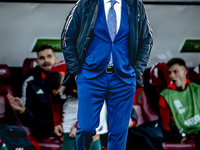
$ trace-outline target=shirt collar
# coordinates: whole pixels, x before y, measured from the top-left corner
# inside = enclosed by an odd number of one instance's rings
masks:
[[[168,88],[175,90],[179,90],[175,87],[174,83],[170,83],[167,88]],[[185,89],[181,89],[184,90],[188,87],[188,86],[190,82],[190,80],[188,79],[186,79],[186,84]]]

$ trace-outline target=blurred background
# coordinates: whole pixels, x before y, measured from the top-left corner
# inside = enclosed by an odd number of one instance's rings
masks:
[[[33,49],[39,45],[42,42],[50,43],[53,47],[57,49],[56,55],[59,57],[59,60],[63,60],[63,55],[60,49],[60,40],[61,32],[65,22],[65,19],[76,2],[75,0],[33,0],[32,1],[26,0],[18,1],[16,0],[12,1],[6,0],[8,1],[0,1],[0,64],[6,64],[11,67],[21,67],[25,58],[30,57],[36,57],[36,54]],[[200,21],[200,0],[144,0],[144,2],[148,15],[149,20],[154,33],[154,43],[150,59],[148,65],[148,67],[157,62],[165,62],[174,57],[182,57],[187,63],[187,67],[196,67],[200,62],[200,31],[199,27]]]

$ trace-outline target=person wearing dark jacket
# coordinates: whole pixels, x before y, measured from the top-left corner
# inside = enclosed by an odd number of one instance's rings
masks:
[[[43,140],[41,139],[47,138],[51,136],[54,130],[53,117],[50,100],[49,94],[46,92],[44,82],[45,74],[56,64],[58,59],[54,52],[52,47],[48,45],[43,44],[37,51],[37,65],[33,70],[33,71],[32,75],[27,78],[24,82],[23,85],[22,93],[22,97],[21,99],[17,97],[12,97],[11,95],[7,96],[11,106],[22,113],[19,116],[23,124],[27,126],[30,126],[32,131],[32,136],[38,140]]]
[[[152,46],[152,33],[143,3],[139,0],[79,0],[73,8],[67,18],[61,37],[61,48],[68,68],[66,70],[63,85],[66,85],[70,76],[76,78],[78,93],[79,104],[78,111],[78,122],[76,135],[77,143],[77,150],[84,150],[85,144],[85,138],[89,139],[86,145],[90,145],[92,140],[92,136],[96,134],[95,130],[99,123],[99,115],[105,99],[107,104],[108,114],[109,129],[108,146],[108,150],[124,150],[126,145],[127,134],[132,105],[137,82],[138,87],[143,86],[143,83],[141,77],[148,62]]]

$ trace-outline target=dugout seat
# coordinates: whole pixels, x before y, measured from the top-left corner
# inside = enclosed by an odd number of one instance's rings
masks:
[[[13,95],[13,90],[11,86],[9,85],[0,85],[0,119],[4,117],[6,102],[6,96],[8,92],[10,94]]]
[[[0,64],[0,85],[10,85],[10,81],[11,75],[10,70],[8,65],[4,64]]]
[[[37,61],[36,63],[37,59],[38,58],[26,58],[23,63],[22,70],[22,75],[24,79],[31,75],[33,69],[37,66]]]
[[[8,65],[4,64],[0,64],[0,118],[3,118],[4,116],[6,101],[6,97],[7,93],[12,94],[10,95],[14,95],[12,87],[10,85],[10,70]]]

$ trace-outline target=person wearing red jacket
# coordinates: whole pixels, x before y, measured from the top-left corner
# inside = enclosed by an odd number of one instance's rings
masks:
[[[72,89],[66,86],[61,86],[61,83],[63,79],[64,75],[64,71],[65,71],[67,67],[65,63],[65,61],[61,61],[54,66],[45,77],[45,88],[50,95],[52,111],[53,112],[54,132],[63,140],[62,149],[65,150],[63,149],[71,150],[75,150],[75,143],[76,131],[77,119],[78,103],[78,99],[74,89]]]
[[[172,82],[167,86],[167,88],[160,93],[161,97],[160,96],[159,103],[160,117],[163,127],[164,141],[171,142],[179,142],[189,137],[190,138],[194,138],[198,140],[200,139],[199,132],[200,116],[199,118],[200,113],[199,104],[200,90],[200,86],[194,83],[190,82],[187,78],[187,68],[183,59],[179,58],[174,58],[170,60],[166,64],[169,72],[169,76]]]

